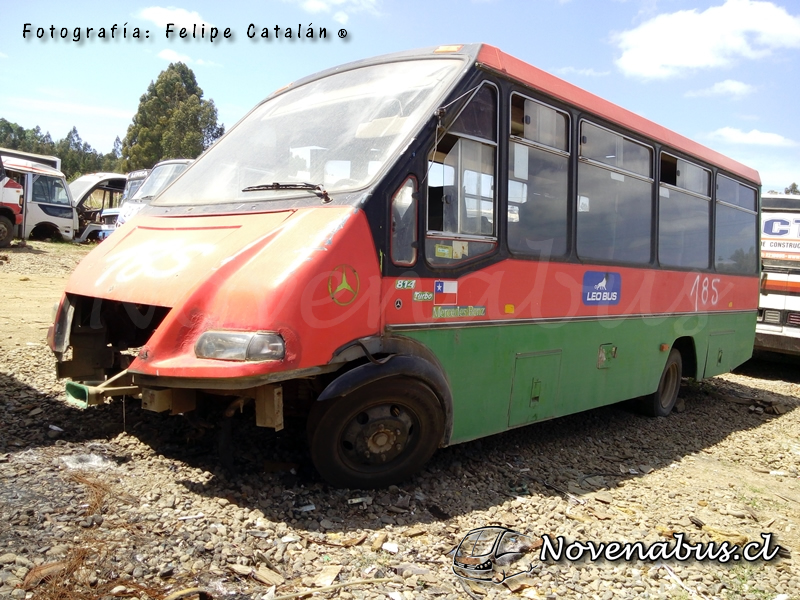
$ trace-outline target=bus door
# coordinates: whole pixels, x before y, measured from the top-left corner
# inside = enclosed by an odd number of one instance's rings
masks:
[[[77,215],[72,203],[68,188],[63,177],[54,175],[29,172],[25,174],[24,194],[25,198],[24,235],[26,239],[35,231],[37,235],[44,237],[59,234],[64,239],[69,240],[73,239],[77,226]]]

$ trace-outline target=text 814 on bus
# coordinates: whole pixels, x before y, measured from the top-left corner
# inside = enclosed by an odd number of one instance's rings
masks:
[[[644,412],[663,417],[673,410],[682,376],[703,378],[726,372],[751,357],[759,287],[758,172],[486,45],[465,45],[406,52],[353,63],[306,78],[276,92],[258,105],[144,210],[85,258],[69,281],[49,337],[72,400],[86,406],[115,396],[141,394],[143,409],[172,412],[251,410],[258,425],[279,429],[290,415],[305,417],[312,460],[325,480],[342,487],[380,487],[411,477],[439,447],[473,440],[512,428],[634,398]]]

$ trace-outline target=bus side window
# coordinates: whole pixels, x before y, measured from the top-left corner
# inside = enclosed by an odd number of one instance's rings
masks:
[[[426,259],[430,264],[445,266],[488,253],[496,247],[496,160],[497,130],[496,89],[483,83],[429,155]]]
[[[651,234],[652,202],[654,182],[652,176],[652,148],[600,127],[584,121],[581,125],[580,159],[578,171],[577,218],[577,249],[579,258],[647,264],[651,258]]]
[[[755,190],[718,173],[716,183],[715,262],[716,270],[722,272],[748,274],[756,273],[758,269],[756,239],[757,202]]]
[[[711,215],[710,188],[711,174],[709,170],[662,152],[660,162],[658,255],[660,264],[664,266],[707,269],[709,265],[709,255]]]
[[[413,177],[409,176],[393,196],[391,203],[391,257],[393,264],[401,266],[414,266],[417,256],[417,218],[416,181]]]
[[[508,244],[512,253],[545,259],[550,256],[563,256],[567,251],[569,155],[569,122],[567,114],[514,93],[511,100],[511,137],[509,150],[508,199]]]

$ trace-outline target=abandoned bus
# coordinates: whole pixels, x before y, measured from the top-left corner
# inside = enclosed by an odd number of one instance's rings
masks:
[[[440,447],[635,397],[643,412],[666,416],[674,406],[682,375],[701,378],[725,372],[751,357],[759,288],[757,172],[486,45],[467,45],[400,53],[333,68],[280,89],[256,107],[148,206],[84,259],[69,281],[49,337],[60,375],[71,377],[67,393],[82,406],[125,394],[141,394],[144,409],[181,413],[213,407],[251,409],[258,425],[279,429],[288,415],[306,416],[312,460],[324,478],[341,487],[379,487],[408,478]]]
[[[800,195],[765,193],[762,197],[762,215],[761,252],[762,268],[761,291],[756,329],[755,350],[800,355]]]

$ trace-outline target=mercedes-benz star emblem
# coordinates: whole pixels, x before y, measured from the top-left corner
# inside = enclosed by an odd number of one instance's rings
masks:
[[[328,290],[331,298],[337,305],[344,306],[351,304],[356,298],[358,294],[360,285],[358,275],[354,268],[349,265],[344,264],[336,267],[331,273],[328,279]]]

